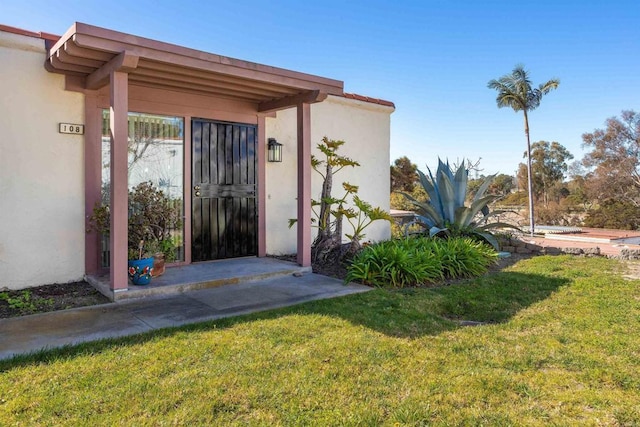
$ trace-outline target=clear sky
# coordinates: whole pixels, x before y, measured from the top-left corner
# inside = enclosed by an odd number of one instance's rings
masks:
[[[578,160],[583,157],[581,134],[604,127],[604,121],[626,109],[640,110],[640,0],[502,1],[495,0],[351,1],[256,1],[179,1],[5,0],[0,3],[0,23],[30,30],[62,34],[76,21],[237,58],[300,71],[345,81],[345,91],[392,101],[397,105],[391,120],[391,161],[405,154],[422,169],[435,164],[438,156],[452,160],[481,158],[482,173],[514,173],[526,147],[522,114],[495,107],[496,92],[487,88],[487,82],[510,72],[518,62],[526,65],[535,86],[551,78],[560,78],[560,87],[542,100],[541,107],[530,114],[531,140],[557,141],[569,149]]]

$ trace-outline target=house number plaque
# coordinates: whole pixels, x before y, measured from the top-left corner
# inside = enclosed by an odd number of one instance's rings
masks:
[[[84,133],[84,125],[80,124],[63,123],[59,123],[59,133],[66,134],[74,134],[83,135]]]

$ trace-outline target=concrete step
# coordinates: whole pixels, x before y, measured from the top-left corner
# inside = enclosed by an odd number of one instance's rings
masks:
[[[197,263],[182,266],[168,267],[162,276],[154,277],[149,285],[139,286],[128,284],[128,289],[114,292],[110,288],[109,276],[86,276],[85,279],[102,293],[113,301],[118,301],[162,295],[178,294],[187,291],[258,281],[267,279],[311,272],[311,267],[302,267],[292,262],[284,261],[273,258],[264,258],[250,257]]]

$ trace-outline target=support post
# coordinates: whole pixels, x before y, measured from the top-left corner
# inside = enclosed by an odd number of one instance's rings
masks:
[[[298,214],[297,225],[297,262],[302,266],[306,267],[311,265],[311,142],[310,103],[301,103],[297,105],[298,167],[298,185],[297,200],[298,204],[297,209]]]
[[[110,287],[113,292],[128,290],[127,260],[128,238],[128,105],[128,74],[124,72],[114,71],[110,73],[110,138],[111,142],[110,155]]]
[[[265,153],[266,147],[266,119],[264,114],[258,114],[257,137],[257,162],[258,166],[257,181],[258,222],[258,257],[266,257],[266,157]]]
[[[193,177],[192,172],[192,117],[188,115],[184,117],[184,161],[183,165],[184,177],[183,200],[184,201],[183,222],[183,230],[184,260],[185,264],[191,264],[192,260],[192,224],[191,219],[193,211],[192,208],[192,189],[193,185],[192,180]]]
[[[86,130],[84,138],[84,170],[85,192],[85,229],[90,230],[90,226],[89,219],[92,214],[95,204],[100,202],[101,198],[101,158],[102,154],[101,139],[101,125],[96,95],[87,93],[85,96],[85,109],[84,113]],[[85,274],[94,274],[98,273],[101,267],[99,254],[100,248],[100,237],[99,233],[95,231],[87,231],[85,238]]]

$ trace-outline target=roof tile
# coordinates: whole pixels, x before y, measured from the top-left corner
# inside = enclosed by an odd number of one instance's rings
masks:
[[[393,102],[381,99],[369,97],[352,93],[347,93],[345,92],[343,96],[349,99],[353,99],[362,101],[391,107],[395,108],[395,104]]]

